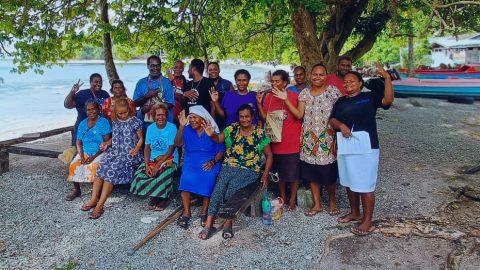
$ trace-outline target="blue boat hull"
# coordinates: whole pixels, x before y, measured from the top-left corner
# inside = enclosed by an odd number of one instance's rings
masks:
[[[447,97],[480,97],[480,83],[479,86],[457,86],[459,87],[451,86],[446,87],[430,86],[406,85],[394,85],[394,89],[395,93],[403,95],[420,95],[424,96]]]
[[[455,79],[453,78],[460,79],[480,79],[480,74],[467,74],[469,73],[461,74],[448,74],[442,73],[444,74],[416,74],[415,77],[419,79]]]

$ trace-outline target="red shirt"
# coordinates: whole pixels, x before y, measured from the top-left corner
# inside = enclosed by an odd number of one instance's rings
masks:
[[[272,93],[268,93],[265,98],[263,104],[263,109],[266,113],[271,111],[280,110],[284,110],[287,114],[287,118],[284,120],[282,130],[282,141],[279,143],[270,142],[272,153],[277,154],[285,154],[300,153],[300,144],[301,128],[302,124],[301,120],[295,118],[294,116],[287,107],[281,99],[274,97]],[[298,93],[291,91],[287,91],[287,97],[290,102],[296,107],[298,107]]]
[[[326,80],[326,84],[328,85],[332,85],[338,88],[342,96],[344,96],[347,94],[345,89],[344,87],[344,83],[343,78],[338,77],[336,74],[328,74]]]

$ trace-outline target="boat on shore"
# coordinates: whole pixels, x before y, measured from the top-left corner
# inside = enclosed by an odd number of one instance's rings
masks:
[[[454,78],[461,79],[480,79],[480,64],[474,64],[470,65],[464,65],[456,69],[419,69],[415,70],[415,77],[419,79],[456,79]],[[400,74],[404,77],[407,73],[407,69],[400,69]]]
[[[480,99],[480,79],[428,79],[408,78],[394,81],[393,82],[395,93],[401,96],[426,96],[442,98],[467,97],[470,98]]]

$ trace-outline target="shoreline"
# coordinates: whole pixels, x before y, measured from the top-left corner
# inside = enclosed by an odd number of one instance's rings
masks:
[[[281,219],[269,227],[262,224],[260,218],[241,216],[235,223],[235,238],[223,241],[219,232],[207,241],[198,240],[197,235],[200,230],[198,208],[193,208],[192,225],[185,231],[173,223],[132,256],[125,256],[131,247],[168,215],[177,206],[175,201],[164,212],[153,212],[146,209],[146,200],[129,194],[124,190],[115,190],[106,205],[106,211],[101,219],[94,221],[87,219],[87,214],[78,209],[88,198],[88,185],[83,185],[83,197],[72,202],[63,202],[63,196],[69,192],[70,186],[64,179],[67,166],[55,159],[11,155],[11,171],[0,176],[0,248],[0,260],[5,268],[49,269],[71,263],[78,265],[75,269],[152,269],[156,268],[215,269],[223,268],[256,269],[439,269],[455,246],[452,241],[412,236],[405,238],[387,237],[377,233],[364,237],[350,237],[337,240],[330,244],[330,255],[322,256],[327,239],[348,233],[348,227],[340,227],[335,218],[324,212],[310,218],[304,216],[303,209],[284,213]],[[426,216],[435,217],[441,206],[454,197],[448,186],[469,184],[480,187],[479,175],[466,175],[459,173],[462,168],[474,165],[479,160],[480,146],[480,122],[476,122],[479,118],[480,104],[466,105],[450,103],[436,99],[415,99],[415,106],[412,99],[397,98],[390,110],[378,112],[377,119],[381,149],[381,160],[376,194],[377,200],[374,218]],[[54,148],[59,150],[68,146],[68,137],[64,134],[30,143],[30,146]],[[462,269],[473,269],[480,264],[480,257],[474,253],[460,262]],[[343,215],[348,211],[345,189],[337,188],[338,205]]]

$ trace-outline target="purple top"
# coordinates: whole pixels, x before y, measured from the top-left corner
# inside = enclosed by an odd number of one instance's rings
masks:
[[[229,91],[225,93],[225,94],[221,102],[221,106],[224,110],[226,117],[226,125],[228,126],[233,123],[238,122],[238,116],[237,111],[240,106],[244,104],[249,104],[253,108],[254,114],[253,120],[253,124],[257,124],[258,120],[258,112],[255,92],[249,92],[245,95],[241,95],[236,91]]]

